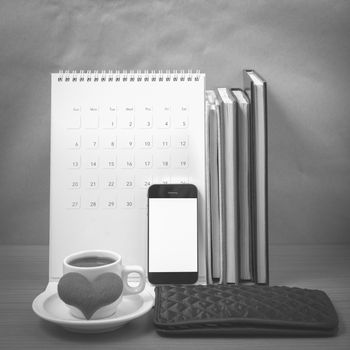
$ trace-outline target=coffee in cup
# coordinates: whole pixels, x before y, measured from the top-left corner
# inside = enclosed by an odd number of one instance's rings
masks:
[[[94,267],[107,265],[115,262],[115,260],[107,257],[93,256],[85,256],[87,257],[83,257],[77,258],[69,262],[69,265],[77,267]]]

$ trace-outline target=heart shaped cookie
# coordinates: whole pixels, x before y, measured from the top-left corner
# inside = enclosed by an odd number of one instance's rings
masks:
[[[58,294],[62,301],[69,305],[76,307],[83,313],[86,319],[90,319],[95,312],[102,307],[112,303],[118,299],[121,295],[123,290],[123,282],[119,275],[110,272],[99,275],[97,278],[90,282],[86,277],[78,273],[66,273],[59,281],[57,289],[58,290]]]

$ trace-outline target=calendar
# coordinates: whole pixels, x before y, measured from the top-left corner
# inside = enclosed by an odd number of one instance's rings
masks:
[[[51,75],[51,158],[50,181],[50,280],[57,280],[62,274],[62,262],[65,256],[80,250],[91,249],[110,249],[122,255],[124,264],[139,264],[147,270],[147,189],[151,184],[172,183],[191,183],[197,186],[199,195],[199,274],[204,276],[205,198],[205,140],[204,105],[205,75],[198,72],[176,72],[62,72]]]

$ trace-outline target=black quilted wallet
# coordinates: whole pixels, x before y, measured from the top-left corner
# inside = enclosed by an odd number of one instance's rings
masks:
[[[159,333],[166,335],[226,335],[238,335],[242,336],[259,335],[294,336],[330,336],[336,334],[338,326],[338,317],[330,299],[324,291],[278,286],[216,285],[165,285],[156,287],[155,292],[156,297],[154,315],[154,323]]]

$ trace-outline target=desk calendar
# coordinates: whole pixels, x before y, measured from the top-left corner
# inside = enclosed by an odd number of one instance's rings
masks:
[[[147,188],[153,183],[194,183],[199,190],[199,237],[200,275],[204,275],[205,146],[204,101],[205,79],[204,74],[188,72],[128,73],[89,73],[62,72],[52,74],[51,109],[51,172],[50,195],[50,279],[55,280],[62,275],[62,261],[65,256],[78,250],[91,249],[109,249],[120,253],[125,264],[137,264],[147,268]]]

